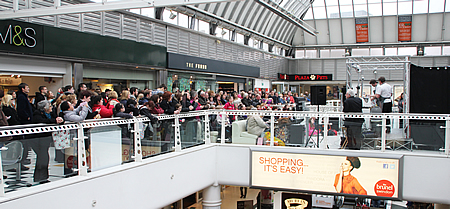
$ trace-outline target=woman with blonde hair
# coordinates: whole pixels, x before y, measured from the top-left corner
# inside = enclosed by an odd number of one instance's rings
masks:
[[[15,110],[16,108],[16,92],[12,90],[10,90],[9,89],[8,94],[12,96],[11,103],[12,106]]]
[[[61,108],[60,107],[61,103],[67,100],[67,95],[63,95],[65,94],[62,95],[56,99],[55,107],[57,107],[57,113],[59,114],[61,112]]]
[[[122,92],[120,99],[120,103],[122,103],[125,107],[129,98],[130,100],[131,95],[129,91],[125,90],[123,91]]]
[[[5,95],[1,100],[1,108],[6,116],[7,116],[11,117],[7,120],[9,125],[20,125],[20,124],[17,112],[13,106],[12,106],[11,102],[13,98],[12,95]]]
[[[66,100],[73,104],[76,104],[77,102],[77,96],[74,94],[69,94],[71,95],[67,95],[67,99]]]
[[[143,93],[139,93],[137,99],[137,103],[139,104],[143,104],[146,102],[143,102],[144,98],[144,94]]]
[[[117,103],[121,103],[118,100],[118,95],[116,91],[111,91],[110,93],[109,91],[108,98],[109,104],[115,107]]]

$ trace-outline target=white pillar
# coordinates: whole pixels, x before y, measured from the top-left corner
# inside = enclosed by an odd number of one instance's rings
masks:
[[[203,202],[202,200],[203,209],[220,209],[221,207],[220,185],[216,184],[213,185],[203,190]]]

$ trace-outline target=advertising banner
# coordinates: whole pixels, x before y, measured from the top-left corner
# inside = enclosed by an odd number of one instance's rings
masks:
[[[398,19],[398,41],[406,42],[411,41],[411,37],[412,21],[412,16],[399,16]]]
[[[355,19],[356,33],[356,42],[359,43],[364,43],[369,41],[368,36],[368,18],[357,18]]]
[[[252,150],[251,183],[252,187],[274,188],[322,193],[336,193],[352,195],[358,195],[382,197],[393,199],[399,198],[399,174],[400,158],[382,158],[360,157],[325,155],[261,152]]]

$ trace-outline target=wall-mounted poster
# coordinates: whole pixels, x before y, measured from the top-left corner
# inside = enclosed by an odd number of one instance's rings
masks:
[[[368,36],[368,18],[357,18],[355,19],[356,33],[356,42],[359,43],[364,43],[369,41]]]
[[[412,21],[412,16],[399,16],[398,19],[398,41],[404,42],[408,42],[411,41],[411,37]]]

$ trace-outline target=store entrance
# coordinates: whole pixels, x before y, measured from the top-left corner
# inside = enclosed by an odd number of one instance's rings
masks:
[[[86,84],[89,90],[90,89],[98,89],[102,91],[103,92],[107,89],[116,91],[120,94],[123,90],[126,90],[131,87],[136,87],[139,89],[143,89],[148,88],[146,82],[144,81],[133,81],[114,79],[94,79],[84,78],[83,80]]]
[[[223,91],[228,93],[232,93],[231,92],[235,91],[235,83],[233,82],[217,82],[219,87],[219,91]]]

